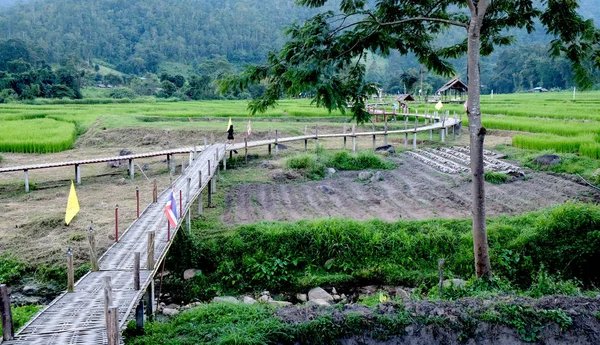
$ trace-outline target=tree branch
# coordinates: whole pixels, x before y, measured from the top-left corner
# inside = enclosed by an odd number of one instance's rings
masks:
[[[409,22],[416,21],[438,22],[465,28],[469,28],[467,24],[450,20],[441,18],[423,17],[419,16],[421,17],[417,17],[409,18],[393,22],[389,22],[385,23],[378,22],[379,25],[384,26],[388,26],[397,25]]]
[[[473,0],[466,0],[466,1],[471,12],[472,13],[474,13],[476,10],[475,4],[474,4]]]

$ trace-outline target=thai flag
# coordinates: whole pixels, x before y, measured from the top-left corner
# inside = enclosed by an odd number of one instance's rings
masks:
[[[176,228],[178,219],[177,216],[178,212],[177,211],[177,205],[171,189],[170,197],[164,209],[164,212],[171,227]]]

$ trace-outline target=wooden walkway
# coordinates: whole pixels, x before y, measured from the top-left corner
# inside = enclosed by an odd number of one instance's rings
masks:
[[[104,277],[111,277],[114,304],[118,306],[119,314],[118,321],[120,329],[123,329],[148,288],[153,292],[153,279],[171,244],[168,238],[167,223],[163,210],[169,196],[170,190],[165,190],[158,197],[158,202],[149,205],[120,237],[119,242],[112,245],[99,260],[99,271],[89,272],[75,284],[74,292],[61,294],[49,305],[28,322],[15,336],[15,340],[3,342],[8,345],[27,344],[35,345],[76,344],[87,344],[91,345],[108,344],[104,314]],[[373,145],[377,135],[404,134],[406,146],[409,133],[414,136],[413,143],[416,147],[416,134],[420,132],[439,130],[442,137],[448,129],[461,124],[461,120],[447,117],[425,126],[400,130],[361,132],[349,132],[330,134],[319,134],[261,140],[230,145],[220,144],[206,146],[172,185],[175,196],[181,190],[184,197],[183,214],[189,218],[191,205],[209,184],[214,184],[213,178],[218,168],[218,162],[222,160],[225,165],[227,151],[244,149],[250,147],[277,145],[284,142],[301,141],[316,140],[323,138],[344,138],[348,137],[373,136]],[[79,164],[88,164],[118,160],[170,155],[177,153],[193,153],[200,150],[194,147],[136,155],[69,162],[64,162],[27,166],[3,168],[0,172],[4,172],[64,166]],[[155,266],[151,269],[147,269],[148,232],[155,232],[154,260]],[[134,252],[140,252],[140,290],[134,290]],[[171,229],[169,237],[173,238],[184,222],[183,216],[176,229]]]
[[[74,293],[63,293],[25,325],[16,335],[15,340],[3,343],[8,344],[56,345],[61,344],[107,344],[107,339],[104,315],[104,277],[112,276],[113,302],[119,309],[119,327],[123,329],[149,285],[153,284],[152,280],[168,250],[172,242],[168,240],[167,223],[163,211],[171,190],[166,190],[158,196],[158,202],[149,205],[120,238],[118,243],[113,244],[99,260],[99,271],[88,273],[76,283]],[[184,218],[193,202],[208,185],[217,168],[215,161],[221,160],[225,154],[225,144],[208,146],[173,184],[174,195],[182,189],[184,198],[183,212]],[[146,258],[149,231],[155,231],[154,269],[148,271]],[[140,290],[134,290],[133,280],[134,252],[141,253]],[[180,218],[178,229],[171,229],[170,237],[174,237],[184,220]],[[202,172],[202,180],[200,184],[200,176]]]

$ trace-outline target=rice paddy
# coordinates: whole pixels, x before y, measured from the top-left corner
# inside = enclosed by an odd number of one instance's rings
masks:
[[[190,123],[201,119],[203,130],[220,129],[225,118],[231,117],[242,123],[249,118],[253,120],[253,129],[274,128],[268,122],[277,120],[279,130],[286,130],[291,133],[300,134],[298,122],[303,122],[308,125],[326,123],[336,126],[350,120],[351,114],[343,114],[338,111],[329,112],[325,109],[314,107],[308,99],[282,100],[279,105],[263,114],[250,117],[246,101],[203,101],[189,102],[157,101],[151,97],[122,103],[92,99],[85,99],[75,103],[53,104],[36,100],[28,104],[0,104],[0,151],[37,153],[54,152],[69,149],[78,135],[85,133],[96,122],[101,128],[150,127],[179,129],[197,126]],[[516,135],[513,145],[522,148],[576,153],[590,157],[600,157],[600,146],[595,136],[600,133],[600,92],[587,92],[577,93],[574,100],[572,92],[555,93],[496,95],[492,99],[490,95],[482,95],[483,124],[486,128],[533,133],[533,135]],[[463,120],[467,121],[462,104],[446,104],[443,109],[463,115]],[[434,103],[408,105],[413,109],[434,113]]]

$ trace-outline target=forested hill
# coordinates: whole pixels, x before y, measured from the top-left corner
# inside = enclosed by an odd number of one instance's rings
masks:
[[[264,61],[268,51],[281,45],[285,37],[280,28],[297,20],[301,21],[316,11],[296,6],[291,0],[116,0],[37,0],[29,3],[18,2],[15,6],[0,10],[0,37],[22,39],[41,50],[41,54],[48,62],[58,62],[64,57],[75,54],[85,59],[96,58],[118,65],[122,64],[127,73],[134,73],[145,65],[150,72],[156,64],[162,60],[191,63],[202,57],[224,56],[232,63]]]

